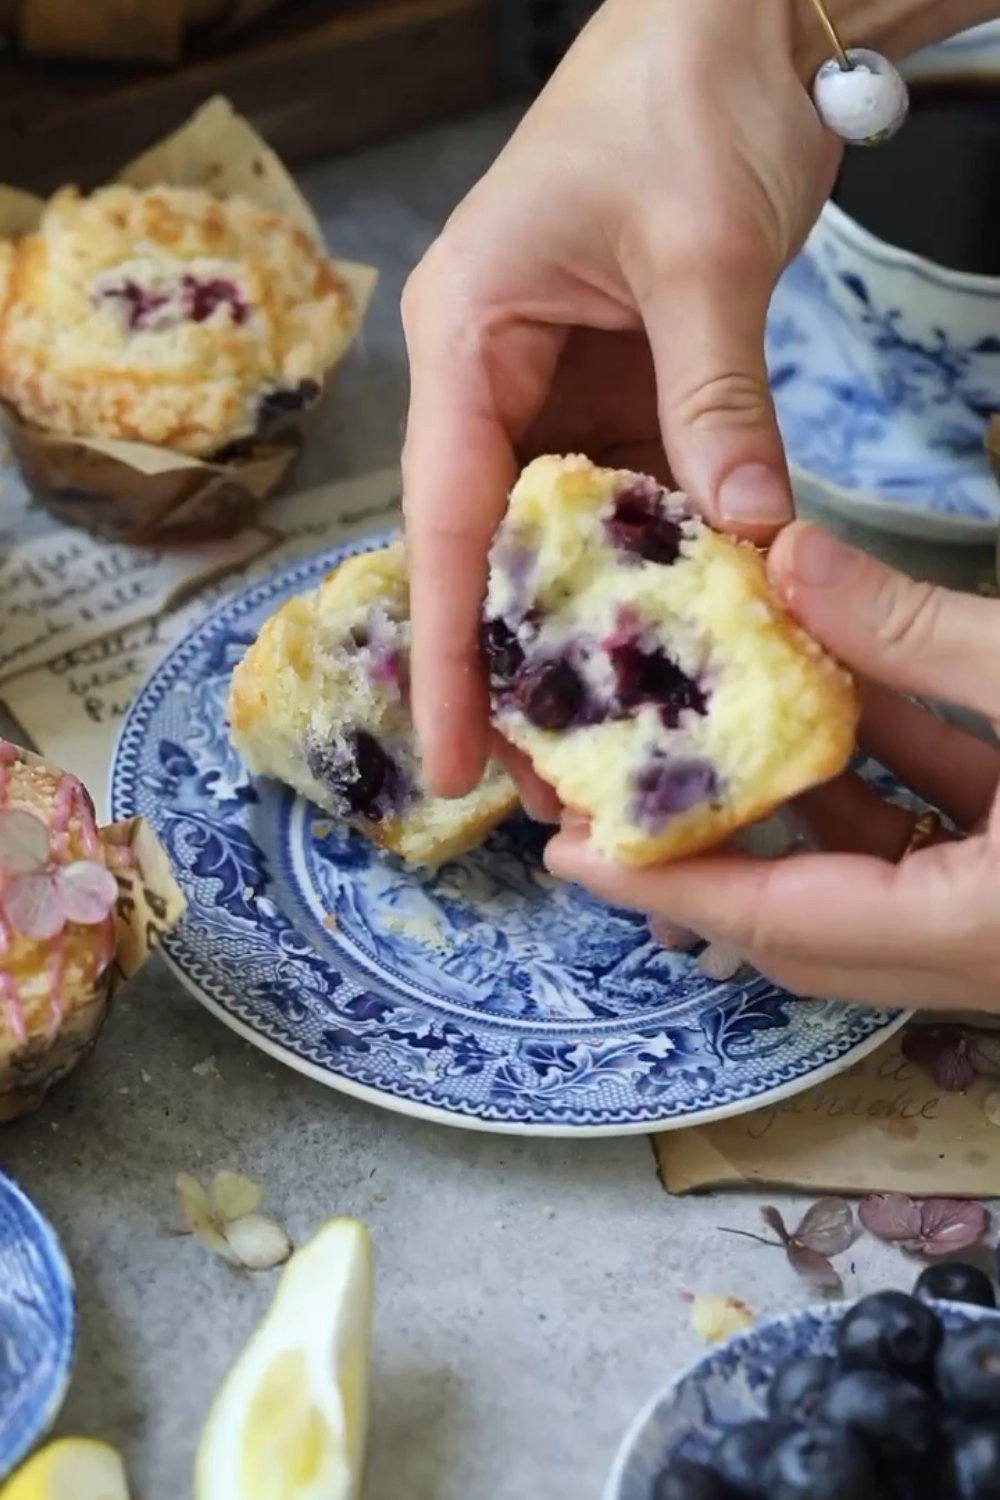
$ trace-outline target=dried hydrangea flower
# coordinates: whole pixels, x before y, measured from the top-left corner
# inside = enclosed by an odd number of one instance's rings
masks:
[[[90,926],[103,922],[112,913],[119,894],[115,877],[100,861],[78,860],[63,864],[51,858],[49,830],[36,814],[21,809],[0,809],[0,870],[3,911],[12,928],[27,938],[46,940],[56,937],[69,922]]]

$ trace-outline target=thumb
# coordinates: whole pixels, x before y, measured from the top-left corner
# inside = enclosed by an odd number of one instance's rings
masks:
[[[642,309],[655,364],[661,432],[670,466],[676,480],[715,525],[758,542],[767,542],[794,514],[787,469],[768,384],[764,353],[765,322],[775,278],[755,266],[752,270],[701,263],[687,276],[664,272]]]
[[[915,581],[849,546],[814,524],[798,523],[784,531],[771,549],[768,562],[770,578],[777,594],[803,625],[837,657],[869,678],[908,693],[940,698],[993,719],[1000,717],[1000,602]]]

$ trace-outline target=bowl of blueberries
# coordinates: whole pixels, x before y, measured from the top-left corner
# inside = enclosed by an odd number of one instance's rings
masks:
[[[984,1270],[959,1262],[939,1262],[923,1270],[911,1294],[884,1290],[849,1304],[826,1304],[766,1320],[712,1349],[683,1372],[642,1411],[622,1443],[603,1500],[1000,1500],[1000,1320],[993,1283]]]

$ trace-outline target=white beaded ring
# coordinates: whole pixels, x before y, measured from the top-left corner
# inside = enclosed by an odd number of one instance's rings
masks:
[[[905,121],[909,106],[909,96],[906,84],[896,67],[878,52],[860,48],[844,49],[822,0],[811,0],[836,54],[823,63],[814,80],[812,97],[817,112],[826,127],[850,145],[878,145],[891,138]]]

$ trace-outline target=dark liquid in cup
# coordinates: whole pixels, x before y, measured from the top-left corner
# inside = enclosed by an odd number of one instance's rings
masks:
[[[911,86],[911,116],[891,142],[875,148],[849,148],[832,197],[837,205],[876,236],[953,269],[1000,277],[1000,84],[969,76]]]

